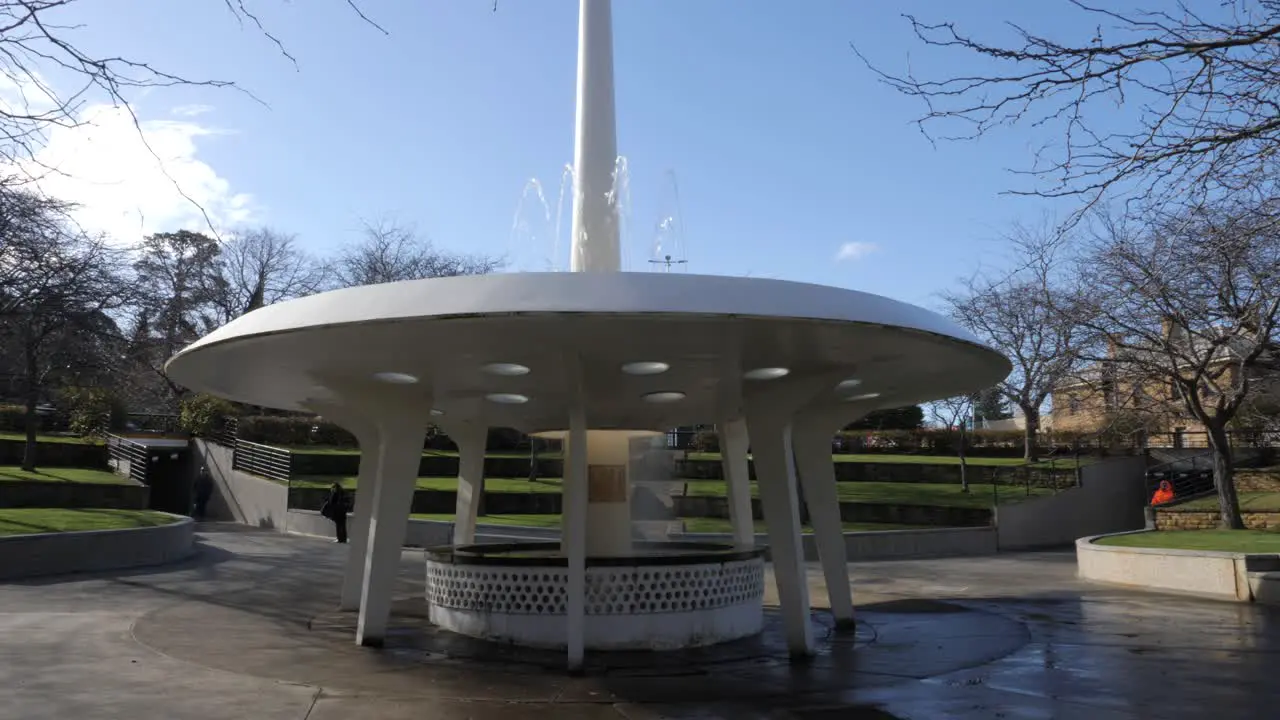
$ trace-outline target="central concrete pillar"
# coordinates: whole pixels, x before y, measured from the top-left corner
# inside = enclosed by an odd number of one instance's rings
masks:
[[[585,432],[586,492],[587,497],[585,541],[587,556],[617,556],[630,554],[632,547],[630,496],[630,441],[633,434],[627,431],[589,430]],[[578,452],[570,432],[565,452],[572,455]]]

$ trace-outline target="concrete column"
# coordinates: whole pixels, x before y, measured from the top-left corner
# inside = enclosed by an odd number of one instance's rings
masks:
[[[795,468],[793,458],[791,417],[768,404],[748,406],[747,419],[761,501],[768,530],[769,544],[786,640],[790,654],[794,657],[810,656],[814,651],[814,634],[809,620],[810,606],[802,541]]]
[[[379,437],[375,427],[363,433],[357,433],[361,454],[354,503],[352,530],[349,534],[349,549],[343,577],[339,609],[346,611],[359,610],[364,581],[365,557],[368,546],[370,513],[379,470]]]
[[[754,546],[755,541],[754,522],[750,490],[748,456],[749,439],[746,421],[743,417],[720,422],[717,427],[722,460],[722,473],[727,486],[729,510],[734,543],[743,546]]]
[[[611,8],[611,0],[580,0],[575,137],[575,190],[573,202],[570,269],[576,272],[618,272],[621,268],[618,211],[614,177],[617,158]]]
[[[567,664],[570,672],[579,672],[583,669],[585,650],[585,575],[587,551],[588,477],[588,438],[586,414],[579,379],[572,380],[577,385],[570,412],[568,439],[565,456],[565,473],[563,489],[562,532],[562,550],[567,560]]]
[[[459,470],[453,534],[453,543],[457,545],[474,544],[478,512],[484,485],[484,464],[488,427],[480,420],[469,420],[464,422],[450,423],[444,427],[459,448]]]
[[[817,414],[800,413],[794,421],[792,436],[795,460],[815,535],[815,540],[822,566],[832,614],[838,628],[852,627],[854,621],[853,606],[846,546],[844,540],[832,453],[832,438],[834,434],[830,419]]]
[[[340,425],[355,436],[361,453],[356,490],[354,496],[354,510],[349,534],[348,555],[345,563],[338,608],[343,611],[353,611],[359,609],[364,577],[365,557],[368,538],[368,521],[378,470],[378,456],[379,436],[377,423],[368,420],[365,416],[336,403],[316,401],[308,404],[308,408]]]
[[[420,462],[430,402],[397,410],[385,409],[379,419],[378,472],[370,505],[367,548],[356,639],[357,644],[368,646],[381,646],[384,641],[396,579]]]

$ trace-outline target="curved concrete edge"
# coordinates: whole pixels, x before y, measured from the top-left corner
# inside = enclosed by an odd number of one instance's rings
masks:
[[[151,527],[27,534],[0,537],[0,581],[85,572],[97,572],[166,564],[184,559],[194,552],[194,521],[189,517],[174,515],[174,523]]]
[[[997,553],[996,529],[992,527],[960,527],[907,530],[852,532],[844,534],[848,557],[852,561],[899,558],[919,558],[988,555]],[[560,538],[558,529],[484,524],[477,524],[476,542],[504,542],[535,539],[544,540]],[[406,533],[405,546],[426,547],[450,544],[452,540],[453,522],[411,519]],[[285,531],[291,534],[332,538],[334,531],[332,522],[322,517],[316,511],[288,510]],[[671,540],[733,542],[732,534],[694,533],[681,533],[671,535]],[[813,535],[802,536],[806,561],[816,561],[818,557]],[[756,537],[756,545],[767,545],[767,536],[759,533]],[[354,527],[349,516],[348,527]]]
[[[1088,581],[1241,602],[1257,602],[1280,605],[1280,555],[1099,545],[1095,541],[1102,538],[1153,532],[1149,529],[1084,537],[1076,541],[1078,577]]]

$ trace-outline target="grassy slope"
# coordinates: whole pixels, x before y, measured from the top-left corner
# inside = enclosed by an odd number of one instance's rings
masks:
[[[1256,553],[1280,553],[1280,532],[1256,530],[1194,530],[1190,531],[1161,531],[1126,535],[1100,539],[1097,544],[1116,546],[1218,551]]]
[[[92,438],[85,438],[74,436],[50,435],[38,435],[36,440],[40,443],[79,444],[100,445],[102,441]],[[24,433],[0,432],[0,440],[20,441],[25,442],[26,438]]]
[[[995,500],[1002,504],[1022,501],[1028,497],[1026,489],[1019,486],[997,485],[998,497],[994,495],[991,484],[971,484],[969,493],[962,493],[959,484],[875,482],[845,482],[836,484],[840,501],[887,504],[912,504],[953,507],[988,508]],[[486,480],[486,490],[494,492],[560,492],[561,480],[545,478],[533,483],[524,479],[490,478]],[[686,491],[690,496],[725,496],[727,486],[721,481],[688,481]],[[417,488],[450,491],[456,490],[456,478],[418,478]],[[305,479],[295,479],[292,485],[304,487],[327,487],[333,482],[332,478],[314,477]],[[1032,487],[1030,497],[1050,494],[1047,489]],[[347,477],[342,480],[345,487],[354,488],[356,477]],[[758,494],[757,483],[751,483],[753,496]]]
[[[19,534],[148,527],[168,524],[177,521],[175,517],[153,511],[141,510],[82,509],[18,508],[14,509],[0,509],[0,536]]]
[[[906,464],[959,465],[959,458],[954,456],[873,454],[834,454],[833,461],[839,462]],[[296,446],[287,448],[294,454],[323,455],[358,455],[358,449],[341,447]],[[975,467],[1012,467],[1024,465],[1022,458],[1001,458],[975,457],[966,459],[969,465]],[[1052,462],[1044,461],[1033,464],[1034,467],[1067,469],[1074,466],[1074,458],[1057,458]],[[707,453],[689,452],[686,459],[701,461],[720,461],[720,453]],[[529,458],[528,452],[508,451],[489,451],[487,457]],[[456,451],[426,450],[423,454],[429,456],[457,457]],[[558,458],[559,454],[540,454],[539,458],[550,459]],[[1081,464],[1087,464],[1090,460],[1082,457]]]
[[[41,468],[34,472],[23,471],[19,466],[0,466],[0,483],[7,481],[35,481],[59,483],[112,484],[130,485],[135,483],[131,480],[108,471],[80,468]]]
[[[1280,511],[1280,492],[1240,492],[1239,497],[1240,505],[1242,512],[1249,512]],[[1176,505],[1167,508],[1175,511],[1208,511],[1217,512],[1219,508],[1217,495],[1212,495]]]
[[[561,515],[489,515],[476,519],[481,524],[504,525],[514,525],[545,528],[560,528]],[[728,519],[709,518],[684,518],[686,532],[724,533],[732,532]],[[845,531],[869,531],[914,529],[920,526],[873,523],[844,523]],[[414,514],[413,518],[452,522],[454,517],[452,514]],[[755,521],[756,532],[765,532],[765,526],[762,521]],[[805,526],[805,532],[811,532],[811,528]]]

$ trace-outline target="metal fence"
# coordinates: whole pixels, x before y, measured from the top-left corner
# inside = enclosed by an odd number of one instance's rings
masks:
[[[291,474],[291,452],[285,449],[236,439],[233,448],[232,469],[288,484]]]
[[[128,469],[127,476],[142,484],[148,484],[147,475],[149,456],[146,446],[130,439],[107,433],[105,440],[108,448],[109,460],[113,468],[118,471],[127,464]]]

